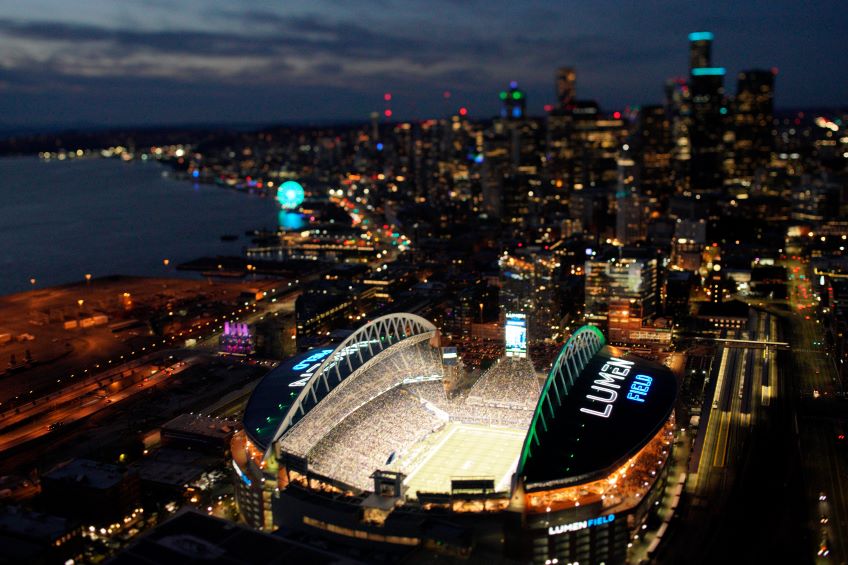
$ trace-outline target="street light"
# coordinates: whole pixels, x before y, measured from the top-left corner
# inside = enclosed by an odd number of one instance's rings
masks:
[[[85,279],[87,284],[89,283],[92,277],[93,276],[89,273],[86,273],[85,275]]]

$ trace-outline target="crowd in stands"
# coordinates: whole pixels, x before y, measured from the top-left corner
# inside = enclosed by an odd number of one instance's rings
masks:
[[[391,389],[404,379],[415,376],[442,374],[439,352],[424,341],[407,345],[407,341],[396,345],[394,354],[385,356],[366,369],[345,379],[334,388],[287,433],[280,442],[283,450],[304,457],[328,431],[344,420],[357,409]],[[317,393],[321,393],[322,386],[319,382]]]
[[[467,402],[472,404],[510,408],[534,411],[540,394],[540,384],[530,359],[526,358],[512,358],[506,357],[501,359],[488,369],[474,385],[469,393]]]
[[[483,403],[470,402],[469,391],[465,391],[449,398],[445,395],[442,383],[438,382],[427,382],[403,385],[404,387],[424,401],[429,403],[449,415],[451,421],[460,423],[502,426],[520,429],[526,429],[530,423],[535,405],[530,409],[520,409],[515,407],[515,403],[494,401]]]
[[[351,486],[365,490],[373,488],[370,476],[377,468],[387,469],[390,456],[402,457],[408,450],[448,422],[489,425],[524,430],[528,428],[540,394],[540,384],[529,359],[503,358],[491,368],[470,388],[448,397],[441,380],[409,382],[410,379],[440,375],[442,371],[439,350],[423,341],[411,344],[399,343],[392,355],[385,356],[366,369],[344,380],[333,389],[282,438],[281,449],[308,459],[310,467],[316,473],[339,480]]]
[[[414,445],[443,425],[444,421],[424,407],[420,401],[403,388],[395,388],[382,394],[349,416],[321,440],[309,454],[310,467],[317,473],[336,479],[362,490],[372,490],[373,483],[369,476],[378,468],[386,468],[389,459],[393,453],[397,456],[404,448]]]

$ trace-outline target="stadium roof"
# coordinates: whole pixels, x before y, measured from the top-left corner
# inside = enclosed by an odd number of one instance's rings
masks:
[[[321,362],[333,352],[332,347],[314,349],[294,356],[286,360],[265,376],[255,388],[247,404],[243,419],[245,431],[252,442],[264,450],[269,446],[273,435],[297,395],[305,385],[308,379]]]
[[[436,328],[428,321],[415,315],[401,313],[385,316],[368,322],[343,342],[335,346],[313,349],[287,359],[263,378],[254,390],[247,404],[243,419],[244,429],[251,441],[263,450],[268,450],[273,440],[295,422],[337,384],[355,372],[381,351],[413,335],[432,331]],[[286,419],[293,407],[299,412]],[[312,395],[306,400],[306,394]]]
[[[536,410],[519,463],[518,473],[528,489],[574,485],[604,477],[622,465],[654,437],[669,418],[676,398],[677,384],[673,373],[665,367],[609,346],[591,334],[599,330],[581,328],[564,347],[551,372]],[[573,345],[573,341],[587,343],[583,346]]]

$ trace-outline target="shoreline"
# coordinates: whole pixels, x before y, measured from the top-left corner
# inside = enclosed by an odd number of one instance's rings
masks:
[[[137,166],[151,161],[142,160],[120,163],[98,155],[85,156],[59,162],[32,156],[0,156],[0,170],[8,180],[3,191],[9,202],[5,210],[0,210],[0,236],[5,237],[6,249],[0,255],[0,266],[7,274],[0,286],[0,296],[74,283],[90,272],[94,277],[123,276],[166,277],[187,280],[203,278],[193,272],[176,269],[179,264],[208,256],[241,257],[249,243],[248,232],[277,226],[277,212],[265,195],[254,192],[255,198],[233,200],[232,191],[219,191],[183,182],[168,163],[157,160],[155,167]],[[56,196],[54,187],[61,187],[68,196]]]

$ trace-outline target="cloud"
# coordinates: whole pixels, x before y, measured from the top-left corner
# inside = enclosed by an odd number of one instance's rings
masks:
[[[743,7],[728,21],[728,0],[718,8],[692,8],[658,0],[649,8],[609,2],[556,4],[533,0],[518,3],[505,0],[433,0],[423,5],[390,0],[289,0],[283,5],[247,0],[236,5],[225,0],[187,0],[178,6],[157,0],[158,7],[128,5],[112,10],[84,2],[72,17],[64,6],[51,21],[51,11],[30,9],[28,19],[0,7],[0,113],[17,113],[23,107],[35,120],[44,117],[26,101],[16,100],[14,95],[37,94],[71,114],[85,102],[81,92],[128,115],[150,100],[186,113],[206,108],[212,117],[236,110],[222,105],[245,105],[237,111],[262,116],[294,107],[297,116],[363,115],[383,107],[381,94],[388,90],[396,94],[392,106],[396,116],[443,114],[455,103],[469,106],[476,115],[493,115],[498,109],[497,91],[513,78],[527,90],[530,107],[538,111],[553,98],[553,74],[560,64],[577,67],[579,97],[597,97],[604,105],[658,101],[663,79],[686,72],[686,32],[704,27],[716,31],[715,61],[733,71],[734,57],[745,65],[781,66],[780,97],[790,79],[804,94],[827,92],[833,98],[847,89],[842,74],[824,84],[814,78],[828,58],[810,59],[778,41],[785,28],[792,28],[793,41],[805,41],[806,52],[815,52],[815,41],[829,48],[821,52],[837,53],[841,35],[822,27],[821,38],[809,36],[818,15],[804,13],[805,26],[793,23],[794,4],[764,18]],[[440,97],[444,89],[455,93],[449,104]],[[757,34],[747,33],[753,24],[763,29]],[[170,93],[193,98],[191,105]],[[258,95],[265,97],[267,107],[255,102]],[[40,0],[48,6],[57,0]]]

